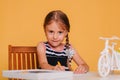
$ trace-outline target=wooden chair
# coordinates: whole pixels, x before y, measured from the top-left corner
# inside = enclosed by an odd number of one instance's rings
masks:
[[[35,46],[15,46],[9,45],[8,48],[9,48],[8,55],[8,69],[11,70],[17,70],[32,69],[37,69],[38,67],[37,52],[37,50]],[[12,80],[14,79],[9,79]]]

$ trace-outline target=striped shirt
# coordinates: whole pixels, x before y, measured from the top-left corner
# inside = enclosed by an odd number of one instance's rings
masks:
[[[65,50],[66,52],[66,47],[64,45],[64,49],[61,51],[59,51],[59,52],[52,49],[51,48],[49,44],[47,43],[49,42],[44,42],[46,49],[46,55],[48,63],[54,66],[57,65],[58,60],[60,62],[62,66],[66,66],[67,68],[67,56]]]

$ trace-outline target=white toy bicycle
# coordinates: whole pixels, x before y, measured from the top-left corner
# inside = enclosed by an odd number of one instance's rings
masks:
[[[114,70],[120,70],[120,53],[117,52],[114,48],[114,47],[116,44],[117,43],[112,43],[112,45],[108,44],[111,43],[108,41],[113,40],[120,40],[120,38],[119,38],[115,36],[114,36],[110,38],[99,37],[101,38],[99,39],[105,40],[105,46],[103,50],[101,51],[101,55],[98,61],[98,72],[101,77],[105,77],[105,76],[109,75],[110,72]]]

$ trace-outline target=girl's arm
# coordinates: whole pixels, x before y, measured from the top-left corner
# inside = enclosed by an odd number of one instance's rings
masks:
[[[59,65],[53,66],[49,64],[48,63],[46,56],[46,48],[43,42],[40,42],[37,47],[37,52],[38,60],[40,68],[44,69],[55,70],[65,70],[64,67]]]
[[[89,67],[86,62],[82,59],[76,50],[75,51],[75,55],[74,53],[73,58],[74,62],[79,66],[74,70],[74,73],[78,73],[77,74],[81,73],[85,73],[89,71]]]
[[[37,47],[37,52],[38,60],[40,68],[44,69],[48,69],[52,70],[54,67],[48,64],[46,57],[45,51],[46,53],[46,48],[43,42],[40,42]]]

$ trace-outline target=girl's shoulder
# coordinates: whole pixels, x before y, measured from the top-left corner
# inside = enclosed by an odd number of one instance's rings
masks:
[[[72,44],[69,45],[71,46],[69,46],[71,50],[77,51],[76,50]]]
[[[45,42],[39,42],[37,45],[37,49],[39,49],[44,50],[45,48]]]

